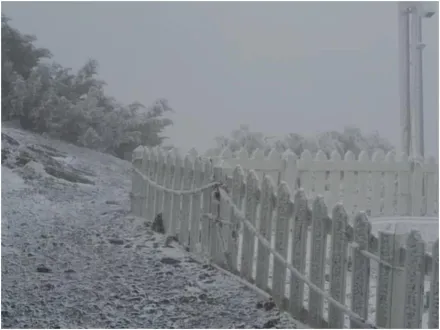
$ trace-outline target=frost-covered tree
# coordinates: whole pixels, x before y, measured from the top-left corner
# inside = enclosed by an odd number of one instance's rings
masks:
[[[292,133],[280,138],[275,138],[265,137],[263,133],[259,132],[252,132],[249,127],[245,125],[241,125],[239,129],[232,131],[229,137],[220,136],[215,139],[216,147],[209,151],[218,154],[221,150],[227,147],[233,152],[237,152],[239,149],[244,148],[251,154],[256,148],[263,149],[266,155],[272,148],[282,153],[288,149],[299,155],[305,150],[309,150],[314,155],[319,150],[323,150],[326,154],[329,157],[334,150],[340,153],[342,158],[348,150],[352,151],[357,157],[362,150],[367,151],[370,156],[377,150],[382,150],[386,153],[391,150],[393,150],[393,146],[376,132],[369,134],[363,134],[358,128],[350,127],[346,127],[343,132],[331,131],[326,132],[309,137],[305,137],[296,133]]]
[[[34,43],[37,37],[20,33],[17,29],[11,27],[9,23],[10,19],[2,13],[2,17],[1,21],[2,27],[1,31],[2,37],[2,45],[1,49],[2,59],[2,120],[13,117],[12,112],[14,105],[10,103],[15,101],[11,95],[17,84],[22,84],[22,81],[28,79],[34,67],[39,63],[41,59],[48,58],[52,56],[48,49],[36,47]]]
[[[6,17],[2,14],[2,120],[19,118],[23,128],[50,135],[80,145],[112,153],[121,157],[141,144],[153,146],[159,145],[167,138],[161,135],[166,127],[172,124],[171,120],[165,117],[166,113],[172,111],[166,99],[159,99],[148,109],[138,101],[125,106],[105,93],[105,82],[98,78],[98,61],[89,59],[77,72],[53,62],[44,62],[40,60],[51,56],[47,49],[34,47],[35,37],[24,35],[10,26]]]

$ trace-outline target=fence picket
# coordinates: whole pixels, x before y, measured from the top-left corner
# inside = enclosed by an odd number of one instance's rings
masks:
[[[158,148],[157,174],[156,183],[161,186],[163,185],[164,180],[165,158],[165,157],[162,150]],[[162,205],[163,199],[163,191],[159,189],[156,189],[155,196],[155,200],[154,217],[159,213],[163,211]]]
[[[298,190],[299,187],[297,183],[299,176],[298,168],[297,163],[298,159],[297,155],[288,150],[282,154],[282,169],[278,181],[274,181],[274,184],[277,185],[282,181],[286,182],[291,192],[294,193]],[[272,150],[268,157],[270,161],[271,159]]]
[[[335,168],[331,169],[329,175],[329,197],[327,206],[328,205],[335,205],[340,201],[341,197],[341,191],[340,187],[341,181],[341,170],[337,169],[336,165]],[[333,151],[331,155],[331,160],[333,164],[337,164],[341,162],[341,156],[338,151]]]
[[[184,247],[188,246],[189,237],[190,213],[190,207],[191,199],[189,195],[183,195],[182,198],[181,219],[180,224],[179,241]],[[194,173],[193,167],[192,156],[187,154],[184,159],[183,185],[183,190],[188,190],[192,189],[193,185]]]
[[[310,221],[308,209],[307,198],[302,188],[296,192],[294,200],[293,227],[291,253],[291,264],[301,273],[305,273],[307,249],[308,229]],[[293,274],[291,274],[290,286],[289,309],[293,316],[297,318],[301,318],[301,312],[303,308],[304,294],[304,283]]]
[[[369,281],[370,277],[370,260],[361,253],[361,251],[368,251],[371,226],[364,212],[358,212],[354,220],[354,241],[355,243],[352,250],[353,261],[352,272],[351,305],[352,310],[366,320],[368,316]],[[360,324],[351,320],[350,324],[350,328],[363,328]]]
[[[394,198],[396,193],[395,190],[396,172],[392,171],[385,171],[384,176],[384,202],[383,215],[392,215],[395,213],[394,208]],[[386,156],[385,160],[387,164],[389,164],[390,168],[395,167],[395,157],[394,152],[390,151]]]
[[[301,171],[299,175],[300,180],[299,181],[299,188],[303,188],[308,200],[312,201],[314,196],[312,190],[312,173],[309,171]],[[310,168],[313,161],[312,156],[309,150],[304,150],[306,151],[303,151],[300,158],[298,162],[298,167],[302,169]]]
[[[378,281],[376,289],[376,325],[385,328],[389,328],[391,324],[392,288],[392,283],[393,269],[387,265],[379,263],[378,276]],[[379,231],[378,235],[379,237],[379,246],[378,251],[380,260],[389,264],[392,266],[395,262],[396,253],[395,234],[393,233]]]
[[[148,183],[143,178],[139,178],[140,185],[141,183],[142,185],[141,195],[140,206],[140,213],[139,211],[140,216],[145,218],[147,215],[147,205],[148,187]],[[147,175],[149,159],[149,154],[147,148],[142,148],[144,149],[142,153],[142,163],[140,171],[145,175]]]
[[[225,260],[223,253],[226,251],[222,251],[221,241],[222,237],[219,237],[220,231],[220,225],[217,220],[220,220],[220,196],[215,189],[211,189],[211,203],[210,212],[214,219],[209,219],[209,232],[210,258],[217,264],[223,265]],[[217,182],[221,182],[222,178],[222,168],[216,165],[213,169],[213,180]]]
[[[315,172],[314,173],[315,178],[314,183],[314,192],[315,196],[320,195],[324,196],[325,194],[326,182],[326,173],[327,171],[320,170]],[[315,157],[315,161],[318,162],[328,162],[328,160],[326,154],[321,150],[319,150],[316,155]]]
[[[191,217],[190,221],[191,225],[190,238],[190,251],[195,252],[197,247],[199,243],[200,235],[200,225],[201,203],[201,194],[202,193],[198,192],[192,195],[191,208]],[[200,187],[203,179],[202,176],[203,176],[201,159],[199,157],[195,157],[194,164],[194,188]]]
[[[370,216],[377,216],[381,214],[381,207],[382,185],[382,171],[376,170],[372,172],[372,185],[371,192],[372,190],[371,199],[371,209]],[[379,150],[374,153],[372,159],[373,163],[376,164],[383,163],[385,156],[383,151]]]
[[[150,153],[150,162],[149,177],[153,182],[157,182],[158,168],[158,150],[157,148],[153,148]],[[149,186],[148,199],[147,208],[148,216],[148,220],[153,221],[156,215],[154,210],[156,193],[156,188],[152,185]]]
[[[172,213],[170,214],[169,229],[169,234],[173,236],[177,234],[180,226],[181,212],[181,195],[173,194],[172,199]],[[174,171],[173,186],[172,186],[174,190],[182,190],[182,176],[183,172],[182,161],[180,154],[176,153],[174,157]]]
[[[392,291],[390,319],[390,328],[394,329],[399,328],[403,328],[404,312],[402,306],[402,302],[404,302],[405,296],[405,290],[403,289],[405,286],[405,271],[400,262],[402,258],[405,251],[403,244],[405,239],[404,235],[394,232],[394,252],[392,278]]]
[[[311,235],[312,239],[310,281],[320,288],[324,289],[325,260],[327,241],[326,223],[327,213],[328,215],[327,208],[322,197],[319,196],[314,199],[312,210],[312,230]],[[323,306],[323,296],[313,291],[310,291],[309,300],[309,325],[319,328],[323,326],[322,322]]]
[[[230,209],[231,234],[231,238],[228,242],[228,253],[231,259],[231,263],[234,272],[238,272],[238,267],[237,262],[239,246],[239,239],[240,223],[237,218],[234,211],[232,205]],[[239,165],[235,167],[232,176],[232,183],[231,196],[232,202],[240,211],[242,208],[242,192],[244,184],[244,174],[242,169]]]
[[[292,211],[292,206],[289,189],[285,182],[283,182],[278,186],[277,197],[277,212],[275,230],[276,230],[275,239],[275,250],[287,260],[288,236],[289,221]],[[282,308],[285,295],[286,273],[286,266],[277,259],[275,259],[274,262],[273,276],[272,295],[276,304]]]
[[[424,292],[424,244],[418,231],[412,230],[409,234],[406,242],[405,271],[406,275],[405,280],[404,322],[404,328],[421,328],[421,323],[422,319],[421,314],[421,305]]]
[[[143,197],[142,194],[143,188],[144,186],[142,176],[140,175],[135,171],[133,171],[132,176],[132,210],[133,214],[137,216],[141,216],[141,202]],[[140,159],[134,159],[133,162],[133,167],[138,170],[142,172],[142,160]]]
[[[432,269],[430,291],[429,301],[428,324],[428,328],[433,329],[439,329],[439,242],[438,238],[433,245],[432,252],[433,264]]]
[[[166,156],[165,172],[164,183],[165,188],[172,188],[173,181],[174,175],[174,151],[169,151]],[[164,191],[163,196],[163,220],[165,229],[168,234],[171,226],[171,213],[172,193]]]
[[[436,161],[433,157],[429,157],[431,158],[426,159],[425,168],[426,168],[425,175],[425,182],[424,186],[425,190],[424,195],[426,199],[426,216],[432,216],[436,214],[436,204],[438,201],[437,195],[438,193],[438,185],[437,187],[439,181],[438,176],[438,166],[436,165]]]
[[[412,216],[418,216],[422,215],[422,196],[423,176],[422,165],[417,162],[413,162],[413,169],[411,185],[412,207]]]
[[[353,216],[355,202],[356,198],[356,187],[355,176],[354,171],[344,171],[343,188],[344,204],[348,214]],[[344,157],[344,162],[351,163],[353,164],[357,162],[354,153],[350,151],[347,151]]]
[[[408,160],[408,156],[404,153],[400,153],[397,159],[398,163],[400,164],[399,169],[397,175],[398,182],[397,203],[397,209],[398,207],[397,214],[400,215],[405,215],[410,214],[410,172]]]
[[[271,242],[272,232],[272,223],[274,204],[274,186],[270,177],[264,175],[263,179],[261,192],[260,213],[260,220],[259,233],[269,242]],[[270,254],[268,248],[258,239],[257,261],[256,276],[256,285],[263,290],[267,292],[268,284]]]
[[[369,172],[363,170],[359,170],[358,175],[357,186],[358,190],[356,198],[356,211],[362,211],[366,212],[369,206],[367,198],[369,187]],[[366,164],[371,163],[367,151],[361,151],[358,158],[359,163]]]
[[[259,194],[259,182],[258,178],[256,174],[253,170],[250,170],[247,175],[246,184],[246,192],[245,215],[248,220],[255,226],[256,222],[256,216],[258,203],[257,194]],[[254,251],[254,241],[255,239],[253,233],[245,226],[243,229],[243,240],[241,262],[241,275],[246,279],[253,282],[252,275],[253,271]]]
[[[205,254],[206,256],[210,255],[210,226],[212,221],[206,217],[202,217],[201,230],[201,238],[200,236],[201,244],[201,248],[202,254]],[[203,214],[210,214],[211,205],[212,189],[206,189],[202,194],[202,210]],[[204,174],[203,179],[203,185],[208,184],[212,179],[212,165],[211,161],[205,161],[203,165],[203,170]]]
[[[332,226],[331,243],[332,241],[331,256],[330,283],[330,293],[333,298],[343,304],[345,303],[346,293],[346,270],[347,260],[348,238],[347,234],[348,222],[348,216],[342,204],[338,204],[333,208],[332,215]],[[334,328],[336,329],[344,327],[344,315],[342,311],[331,304],[329,305],[328,324],[329,328]]]

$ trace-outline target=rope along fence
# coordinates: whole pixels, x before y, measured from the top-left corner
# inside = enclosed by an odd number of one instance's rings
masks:
[[[213,167],[211,163],[187,155],[183,163],[178,155],[170,153],[166,155],[160,151],[150,152],[145,149],[141,159],[134,159],[133,190],[133,213],[151,219],[158,213],[162,213],[168,235],[177,234],[179,242],[192,252],[201,253],[210,258],[212,262],[243,278],[260,290],[268,292],[280,308],[288,310],[294,317],[314,327],[325,327],[338,328],[346,326],[347,320],[351,328],[369,328],[396,327],[396,322],[400,322],[403,327],[419,326],[422,318],[421,300],[409,299],[413,293],[420,296],[420,292],[405,284],[414,283],[418,289],[424,286],[425,261],[426,257],[420,237],[416,232],[410,233],[406,245],[417,248],[406,248],[405,261],[393,256],[401,251],[400,241],[391,233],[380,233],[372,247],[370,231],[371,227],[365,214],[360,212],[355,216],[353,228],[348,225],[348,217],[341,203],[333,207],[332,220],[327,214],[327,209],[322,197],[315,197],[312,209],[308,208],[304,190],[298,190],[292,203],[288,186],[284,183],[279,184],[277,194],[270,178],[264,177],[261,184],[255,173],[250,170],[245,181],[243,172],[238,165],[231,176],[225,175],[220,167]],[[429,327],[438,324],[438,315],[433,302],[438,302],[438,239],[429,260],[437,266],[431,265]],[[379,266],[379,274],[376,286],[376,314],[373,322],[369,317],[370,260],[375,260]],[[402,318],[393,317],[396,288],[396,283],[400,283],[399,293],[405,292],[405,308],[414,312],[404,314]],[[308,236],[312,237],[310,272],[309,278],[305,272]],[[347,280],[347,250],[350,246],[353,254],[351,284]],[[331,264],[328,293],[324,285],[326,262]],[[327,261],[326,254],[327,237],[331,234],[331,257]],[[305,295],[305,283],[309,289],[308,308],[304,307]],[[346,299],[346,286],[351,287],[351,299]],[[273,268],[271,280],[268,269]],[[411,267],[419,261],[420,267]],[[287,276],[287,269],[290,273],[290,282]]]

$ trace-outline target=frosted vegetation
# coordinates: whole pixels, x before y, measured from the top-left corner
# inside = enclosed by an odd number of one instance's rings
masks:
[[[216,154],[225,148],[229,148],[233,153],[238,152],[241,148],[245,148],[250,154],[257,149],[263,149],[267,155],[271,149],[275,149],[280,152],[290,150],[299,155],[305,150],[309,150],[314,155],[319,150],[323,150],[326,154],[328,158],[333,150],[337,150],[343,157],[348,150],[352,151],[357,157],[362,150],[367,151],[370,156],[377,150],[383,150],[385,154],[389,151],[393,150],[393,146],[376,132],[369,134],[363,134],[360,129],[353,127],[346,127],[343,132],[331,131],[318,134],[314,136],[304,136],[295,133],[291,133],[283,137],[269,137],[260,132],[253,132],[248,125],[242,125],[228,136],[220,136],[216,138],[216,147],[208,151]]]
[[[125,157],[138,145],[160,146],[166,138],[161,133],[173,122],[165,115],[173,111],[166,99],[159,99],[148,107],[136,101],[126,106],[105,93],[105,82],[98,77],[98,61],[90,59],[76,73],[51,60],[52,55],[49,49],[36,47],[36,37],[24,34],[11,26],[8,18],[2,13],[2,121],[14,119],[18,119],[24,129],[46,134],[75,144],[110,153],[121,158]],[[356,156],[362,150],[367,150],[370,154],[379,148],[386,152],[392,149],[392,145],[377,134],[363,135],[359,129],[347,127],[343,132],[331,131],[311,137],[306,137],[293,133],[281,138],[267,137],[263,133],[251,131],[248,126],[242,125],[228,137],[223,136],[216,138],[216,149],[220,150],[229,145],[233,152],[245,147],[250,153],[259,147],[267,152],[272,148],[282,151],[289,149],[298,154],[307,149],[314,153],[320,148],[329,155],[334,149],[343,154],[350,149]]]
[[[47,134],[75,144],[114,154],[122,158],[127,153],[131,152],[138,145],[159,146],[165,138],[160,133],[173,122],[163,116],[172,110],[166,99],[159,99],[149,108],[136,101],[126,106],[105,93],[105,82],[98,77],[98,61],[89,59],[76,73],[60,64],[50,61],[52,54],[48,49],[35,47],[36,37],[23,34],[11,26],[8,18],[2,13],[2,121],[17,119],[24,129]]]

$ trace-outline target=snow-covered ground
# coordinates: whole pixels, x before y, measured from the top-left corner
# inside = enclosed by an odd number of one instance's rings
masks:
[[[299,328],[304,326],[274,308],[262,308],[261,298],[234,279],[223,275],[206,264],[199,263],[176,247],[164,247],[165,237],[150,230],[150,222],[133,216],[129,212],[129,193],[131,189],[131,163],[110,156],[11,128],[2,128],[2,148],[7,144],[9,152],[2,164],[2,287],[2,328],[235,328],[253,328],[260,327]],[[38,150],[34,160],[22,162],[30,152],[28,147]],[[3,141],[3,133],[20,144]],[[81,183],[68,181],[58,177],[78,179]],[[56,178],[46,172],[58,173]]]

